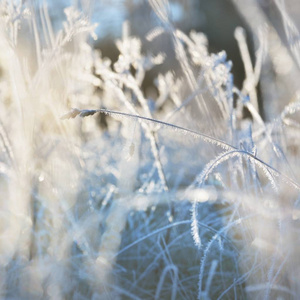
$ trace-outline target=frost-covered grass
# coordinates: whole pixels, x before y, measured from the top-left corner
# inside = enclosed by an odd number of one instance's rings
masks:
[[[241,28],[236,29],[235,36],[245,68],[245,79],[242,88],[236,87],[227,52],[209,53],[206,35],[192,31],[187,34],[175,28],[170,19],[167,1],[148,0],[157,19],[157,26],[149,29],[147,37],[149,45],[160,38],[170,38],[176,57],[173,70],[157,72],[168,57],[168,53],[142,51],[142,41],[130,34],[130,23],[124,22],[122,37],[114,42],[120,54],[114,63],[94,47],[96,24],[92,24],[89,17],[92,1],[82,1],[81,11],[74,6],[65,9],[65,19],[59,32],[53,29],[49,10],[44,2],[34,6],[32,1],[0,1],[0,68],[0,299],[297,299],[300,292],[299,234],[300,202],[300,102],[299,79],[300,59],[299,33],[282,0],[275,1],[286,36],[280,36],[255,0],[232,0],[252,31],[255,48],[254,63],[249,54],[245,31]],[[157,75],[149,87],[144,86],[146,75],[150,72]]]

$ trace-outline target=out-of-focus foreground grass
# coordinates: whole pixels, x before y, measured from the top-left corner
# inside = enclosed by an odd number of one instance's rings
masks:
[[[127,0],[128,10],[135,17],[122,25],[121,36],[115,37],[114,50],[101,51],[101,43],[97,43],[97,34],[101,36],[101,22],[97,28],[94,11],[98,4],[93,1],[77,1],[66,8],[41,2],[1,0],[0,8],[0,299],[296,299],[300,292],[299,235],[300,117],[299,86],[300,50],[296,2],[277,0],[272,4],[266,1],[238,0],[226,1],[204,1],[200,24],[209,36],[194,30],[186,32],[183,25],[194,8],[181,3],[153,0],[139,5]],[[220,51],[216,45],[209,47],[209,42],[221,39],[222,27],[211,28],[210,11],[220,12],[225,7],[234,8],[247,28],[254,52],[249,49],[245,30],[238,26],[230,38],[243,63],[244,75],[234,68],[225,51]],[[150,21],[146,34],[143,19]],[[139,23],[142,36],[135,36],[138,32]],[[232,58],[237,53],[228,49]],[[190,13],[182,13],[181,6]],[[55,21],[55,14],[63,17]],[[233,21],[228,28],[236,28]]]

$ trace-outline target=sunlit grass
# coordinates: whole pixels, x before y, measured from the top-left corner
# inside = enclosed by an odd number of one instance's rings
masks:
[[[96,27],[85,12],[72,7],[65,9],[65,18],[59,31],[53,29],[49,11],[45,3],[35,6],[28,3],[1,1],[0,6],[0,67],[0,299],[296,299],[299,292],[299,157],[299,83],[288,79],[299,73],[299,34],[282,1],[275,1],[281,14],[287,40],[285,46],[268,22],[257,28],[256,55],[252,63],[243,28],[237,28],[235,34],[245,68],[245,81],[240,89],[235,87],[231,64],[225,52],[209,53],[207,37],[194,31],[188,34],[176,29],[170,20],[166,1],[150,0],[150,5],[158,20],[156,28],[149,28],[148,43],[154,43],[157,38],[165,35],[170,37],[179,69],[158,74],[148,88],[144,87],[145,76],[164,63],[169,53],[142,51],[142,41],[130,34],[130,23],[124,22],[122,37],[115,42],[119,55],[117,61],[104,57],[94,44]],[[253,29],[254,17],[234,1]],[[294,63],[284,70],[280,60]],[[264,111],[259,111],[259,101],[263,103]],[[272,45],[278,49],[276,57]]]

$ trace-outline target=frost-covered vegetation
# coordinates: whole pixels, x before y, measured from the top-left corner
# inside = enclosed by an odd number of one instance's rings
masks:
[[[72,5],[64,10],[65,18],[60,29],[54,30],[47,2],[1,0],[0,5],[0,215],[0,299],[298,299],[300,292],[299,230],[300,206],[300,45],[297,27],[287,11],[283,0],[276,0],[276,7],[285,35],[280,36],[256,0],[232,0],[252,31],[256,55],[251,59],[244,29],[236,28],[235,37],[245,67],[245,79],[242,88],[235,87],[231,64],[225,52],[209,53],[207,36],[194,30],[187,34],[175,28],[170,18],[168,1],[148,0],[157,23],[146,36],[148,46],[161,38],[168,38],[175,55],[174,68],[168,71],[161,68],[170,53],[147,51],[139,38],[130,34],[131,23],[124,22],[122,37],[114,42],[119,54],[116,62],[104,57],[94,43],[96,26],[89,18],[93,1],[82,1],[81,8]],[[145,87],[145,79],[150,73],[156,77]]]

